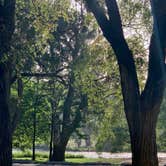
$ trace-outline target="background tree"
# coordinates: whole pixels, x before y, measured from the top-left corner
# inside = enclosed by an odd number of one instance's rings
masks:
[[[59,6],[57,10],[55,4],[50,7],[49,3],[43,0],[39,5],[34,3],[26,2],[20,4],[20,10],[24,8],[25,13],[18,14],[18,19],[20,20],[17,25],[17,28],[21,33],[16,34],[15,39],[19,38],[13,51],[16,53],[18,50],[18,46],[21,46],[21,51],[19,50],[18,54],[22,54],[22,64],[18,61],[18,66],[16,74],[24,77],[32,77],[35,79],[39,79],[46,85],[42,87],[48,92],[48,93],[52,98],[48,100],[55,114],[54,117],[54,122],[60,121],[59,125],[54,127],[53,139],[53,151],[51,159],[54,160],[64,160],[64,154],[67,143],[70,136],[77,126],[79,122],[80,112],[83,108],[82,99],[84,97],[78,89],[74,89],[74,82],[75,78],[72,67],[74,62],[79,56],[81,47],[80,46],[80,32],[82,28],[81,25],[82,24],[79,16],[77,12],[71,10],[71,15],[67,17],[63,16],[62,12],[61,5],[66,4],[66,9],[63,8],[64,12],[67,16],[70,3],[64,3],[68,1],[59,1]],[[55,94],[50,95],[50,90],[57,91],[51,87],[58,87],[59,83],[61,91],[60,95],[62,96],[61,103],[63,102],[59,111],[55,110],[55,106],[58,101]],[[30,22],[34,22],[33,26],[31,26],[20,19],[24,14]],[[39,14],[37,21],[33,19],[37,16],[34,14]],[[29,27],[27,31],[24,30],[24,25]],[[59,127],[62,128],[61,134],[59,136]],[[29,57],[25,57],[25,51],[28,53]],[[54,18],[52,15],[53,11],[56,13]],[[76,95],[78,98],[77,102],[75,101]],[[47,88],[51,85],[50,89]],[[50,18],[48,21],[48,16]],[[70,39],[70,42],[67,40]],[[41,14],[41,10],[43,11]],[[23,41],[23,45],[21,44]]]
[[[23,33],[19,38],[23,40],[25,45],[17,54],[24,54],[25,50],[28,53],[29,57],[22,58],[24,66],[23,66],[18,63],[18,72],[23,77],[34,77],[31,79],[40,79],[40,83],[42,82],[42,86],[43,92],[39,94],[45,93],[48,95],[47,100],[51,107],[51,123],[50,160],[64,160],[64,153],[69,139],[72,133],[79,127],[81,122],[84,121],[84,110],[87,106],[87,97],[95,108],[90,107],[92,112],[99,111],[103,111],[104,104],[107,104],[108,101],[101,100],[100,94],[106,93],[104,87],[101,93],[102,80],[106,80],[108,76],[101,77],[103,73],[105,75],[106,69],[102,71],[102,69],[107,62],[102,63],[102,58],[97,59],[91,66],[89,66],[92,59],[87,60],[91,55],[86,56],[88,53],[88,49],[85,42],[94,38],[95,34],[95,30],[90,31],[87,26],[89,23],[92,27],[94,26],[90,19],[85,17],[81,11],[77,11],[71,9],[71,11],[66,10],[66,16],[62,15],[54,20],[54,18],[50,19],[49,22],[53,22],[58,25],[52,29],[47,31],[46,39],[43,41],[40,35],[40,30],[38,33],[38,29],[45,29],[45,24],[41,26],[40,22],[44,19],[39,20],[39,23],[33,27],[29,27],[29,31],[24,31],[24,26],[26,25],[23,20],[19,19],[18,29]],[[35,15],[31,15],[34,5],[28,9],[26,4],[21,4],[20,8],[26,12],[25,16],[32,22]],[[22,127],[20,125],[16,131],[14,139],[14,146],[19,142],[15,140],[17,138]],[[24,108],[22,109],[28,113],[23,113],[21,123],[25,120],[24,116],[29,115],[30,117],[29,111]],[[85,74],[81,71],[84,67],[88,60],[88,71],[85,70]],[[94,65],[97,67],[99,61],[101,66],[98,68],[89,69]],[[94,87],[90,87],[86,82],[92,81]],[[18,39],[17,46],[22,43]],[[88,90],[93,88],[93,94]],[[93,78],[90,78],[91,76],[89,72],[93,74]],[[44,9],[45,9],[48,4],[44,4]],[[99,40],[103,40],[100,34]],[[106,98],[108,98],[109,94],[105,94]],[[99,100],[101,105],[99,108],[98,104]],[[48,16],[50,11],[47,10],[48,14],[45,15]],[[37,47],[35,41],[37,37],[37,43]],[[13,50],[17,52],[17,47]],[[31,136],[27,132],[27,137]],[[105,53],[102,50],[100,54]],[[26,105],[30,105],[28,101]],[[95,101],[91,102],[96,97]],[[18,15],[18,18],[22,17]],[[32,123],[28,123],[29,126]],[[48,26],[47,20],[46,25]]]
[[[58,16],[62,14],[60,9],[58,5],[63,3],[60,1],[56,1],[56,7],[53,2],[44,0],[42,1],[17,1],[16,16],[16,31],[13,38],[15,42],[12,44],[12,48],[11,53],[15,55],[15,58],[13,59],[13,63],[16,67],[13,73],[13,82],[19,78],[24,77],[29,77],[33,76],[31,73],[39,74],[40,66],[42,66],[40,60],[42,55],[46,53],[47,49],[47,43],[51,36],[51,32],[56,28],[56,24]],[[31,122],[34,122],[34,126],[40,127],[38,126],[42,124],[37,122],[36,121],[38,117],[37,113],[39,108],[35,103],[30,106],[28,111],[24,107],[20,106],[23,112],[18,111],[18,108],[15,112],[16,117],[24,118],[24,116],[30,116]],[[27,141],[23,142],[26,144],[31,140],[31,133],[28,132],[26,135]],[[30,113],[31,107],[36,107],[34,115],[34,119],[33,120]],[[39,138],[38,136],[35,137],[36,134],[38,135],[39,128],[36,132],[35,128],[36,133],[34,134],[34,138]],[[40,78],[36,77],[30,81],[35,82],[35,80]],[[31,103],[27,102],[24,97],[22,102],[26,101],[28,105]],[[17,129],[15,136],[19,133]],[[62,1],[67,5],[67,1]],[[35,139],[34,140],[34,150],[35,148]],[[20,130],[24,127],[18,127]],[[13,143],[16,145],[18,142]],[[48,75],[45,72],[44,75]],[[39,96],[36,93],[35,96]],[[26,127],[24,131],[27,131]],[[55,72],[56,77],[57,72]],[[20,126],[22,122],[21,119]],[[15,89],[15,86],[12,88]],[[31,125],[32,123],[27,124]],[[42,73],[43,75],[42,71],[40,71]]]
[[[45,60],[46,64],[48,62],[50,66],[50,71],[55,71],[55,63],[52,62],[51,59],[54,61],[55,60],[58,67],[62,69],[60,75],[63,81],[63,88],[59,95],[62,96],[61,100],[55,99],[51,99],[50,102],[53,114],[52,117],[52,130],[50,146],[52,151],[50,149],[50,160],[55,161],[63,161],[65,158],[65,152],[68,141],[71,135],[76,129],[79,125],[79,124],[82,119],[82,115],[87,106],[86,101],[86,95],[77,87],[75,83],[76,77],[74,71],[74,65],[81,55],[82,50],[83,48],[80,44],[84,45],[84,42],[80,33],[82,29],[81,25],[82,21],[77,12],[72,12],[68,15],[70,15],[70,20],[66,21],[63,17],[59,18],[58,23],[57,30],[53,34],[55,39],[49,42],[50,48],[50,52],[44,56],[50,59]],[[54,87],[53,92],[54,92],[52,98],[56,97],[56,90]],[[53,84],[58,83],[50,79]],[[60,106],[58,102],[62,102]],[[52,85],[56,88],[58,86]]]

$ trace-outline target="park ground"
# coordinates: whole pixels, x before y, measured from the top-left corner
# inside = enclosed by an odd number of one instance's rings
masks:
[[[39,155],[38,153],[37,162],[32,162],[28,156],[26,158],[20,157],[20,158],[16,155],[18,157],[14,157],[14,162],[13,166],[70,166],[75,165],[82,166],[86,165],[90,166],[92,165],[101,166],[105,165],[106,166],[113,165],[118,166],[122,164],[120,163],[131,163],[131,153],[108,153],[104,152],[100,153],[92,152],[76,152],[69,151],[67,154],[66,162],[60,163],[51,163],[46,161],[42,155]],[[160,164],[160,166],[164,166],[166,163],[166,153],[158,153],[159,160]],[[44,156],[46,156],[47,155],[43,155]]]

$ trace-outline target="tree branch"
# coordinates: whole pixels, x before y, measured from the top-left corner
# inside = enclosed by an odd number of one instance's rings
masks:
[[[118,63],[124,65],[130,75],[134,75],[133,76],[136,81],[137,87],[138,85],[138,81],[135,67],[134,60],[132,54],[124,37],[123,31],[122,28],[121,20],[117,4],[116,0],[106,0],[107,8],[110,19],[109,21],[104,11],[99,5],[96,0],[90,0],[92,1],[86,0],[85,0],[87,4],[89,9],[91,10],[95,17],[105,37],[111,45],[114,51],[118,61]]]
[[[139,109],[139,98],[140,96],[139,87],[135,64],[134,61],[132,54],[124,37],[121,20],[116,0],[105,0],[109,17],[109,20],[107,17],[103,8],[102,9],[97,1],[98,0],[85,0],[89,9],[94,15],[100,27],[103,32],[103,34],[108,41],[111,45],[115,53],[119,66],[121,78],[122,91],[124,99],[125,107],[126,112],[131,111],[138,111]]]
[[[156,39],[155,34],[152,34],[149,51],[149,61],[148,74],[148,78],[144,89],[141,95],[142,101],[143,101],[147,104],[143,104],[145,105],[153,107],[156,103],[157,102],[162,98],[165,84],[164,81],[165,83],[164,76],[165,78],[164,65],[162,64],[161,55],[159,55],[158,49],[157,45],[159,45],[155,42],[159,42]],[[151,108],[148,109],[151,110]]]
[[[123,38],[123,32],[121,19],[117,3],[115,0],[105,0],[107,7],[108,11],[107,9],[108,13],[110,22],[114,23],[111,25],[115,27],[113,28],[117,30],[117,34],[121,34]]]
[[[6,16],[5,16],[7,21],[6,23],[8,32],[9,34],[10,39],[14,31],[15,27],[15,10],[16,0],[5,0],[4,3],[4,7],[6,12]]]
[[[41,78],[48,77],[57,77],[57,73],[55,72],[51,73],[21,73],[21,76],[24,77],[43,77]]]
[[[57,74],[59,73],[55,72],[52,72],[54,73],[21,73],[21,76],[24,77],[29,77],[44,78],[52,78],[54,77],[60,80],[58,81],[63,84],[65,87],[67,84],[65,80],[64,78],[63,80],[63,77]],[[14,80],[16,80],[15,78]]]
[[[156,103],[161,103],[163,94],[164,93],[166,78],[166,67],[165,63],[166,49],[166,31],[165,33],[166,25],[166,2],[161,0],[155,1],[151,0],[152,11],[153,15],[154,24],[153,29],[153,33],[151,39],[149,50],[149,60],[148,77],[144,91],[143,91],[141,96],[144,101],[145,102],[149,104],[145,104],[154,107]]]

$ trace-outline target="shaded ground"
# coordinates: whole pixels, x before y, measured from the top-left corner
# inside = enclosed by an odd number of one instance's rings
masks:
[[[77,163],[73,164],[75,163],[69,164],[70,163],[62,164],[23,164],[17,163],[13,165],[16,166],[74,166],[72,165],[77,166],[86,166],[84,165],[89,166],[111,166],[111,164],[107,163],[103,164],[105,163],[100,164],[102,163],[93,163],[79,164]]]

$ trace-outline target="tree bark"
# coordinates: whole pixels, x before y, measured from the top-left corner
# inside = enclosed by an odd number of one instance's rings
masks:
[[[35,161],[36,155],[35,151],[36,149],[36,108],[34,108],[33,117],[33,133],[32,146],[32,160]],[[34,107],[36,107],[35,105]]]
[[[0,124],[1,122],[0,127],[0,165],[5,166],[11,166],[12,164],[12,140],[10,122],[10,117],[9,104],[10,86],[10,76],[9,72],[5,66],[1,64],[0,67],[0,77],[1,75],[0,84]]]
[[[52,161],[52,157],[53,147],[53,137],[54,127],[53,122],[54,124],[54,117],[53,112],[52,110],[51,121],[50,134],[50,145],[49,149],[50,147],[49,152],[49,161]]]
[[[3,7],[1,4],[0,9],[0,20],[1,18],[0,27],[0,166],[11,166],[12,164],[12,135],[11,131],[10,108],[9,104],[10,96],[10,86],[11,82],[10,77],[11,75],[9,59],[7,56],[10,49],[11,39],[14,31],[15,25],[15,18],[14,20],[15,14],[15,5],[16,1],[14,0],[4,0]]]
[[[50,161],[65,161],[65,152],[68,141],[70,137],[70,134],[69,136],[68,132],[62,134],[60,130],[60,125],[58,121],[59,119],[55,116],[54,115],[53,126],[53,131],[52,135],[53,133],[52,144],[52,152],[50,153],[51,157],[50,156]]]
[[[73,86],[74,76],[72,72],[69,82],[69,87],[68,91],[63,107],[63,120],[62,124],[59,121],[59,117],[60,116],[56,117],[56,112],[53,112],[53,132],[53,145],[51,161],[64,161],[65,159],[65,152],[67,144],[68,141],[72,133],[71,128],[72,126],[70,125],[71,121],[70,120],[71,108],[73,101],[74,94],[74,90]],[[53,105],[52,110],[54,110],[56,109],[53,102],[52,107]],[[62,125],[62,129],[61,130],[61,125]]]
[[[156,128],[157,116],[155,116],[151,114],[152,110],[148,111],[143,110],[142,114],[141,115],[140,130],[135,130],[134,125],[130,132],[131,138],[132,159],[133,166],[157,166],[158,164],[157,152],[156,137]],[[136,134],[133,133],[138,133]]]
[[[65,155],[66,145],[58,144],[60,145],[54,145],[53,148],[53,155],[52,153],[51,161],[65,161]]]

